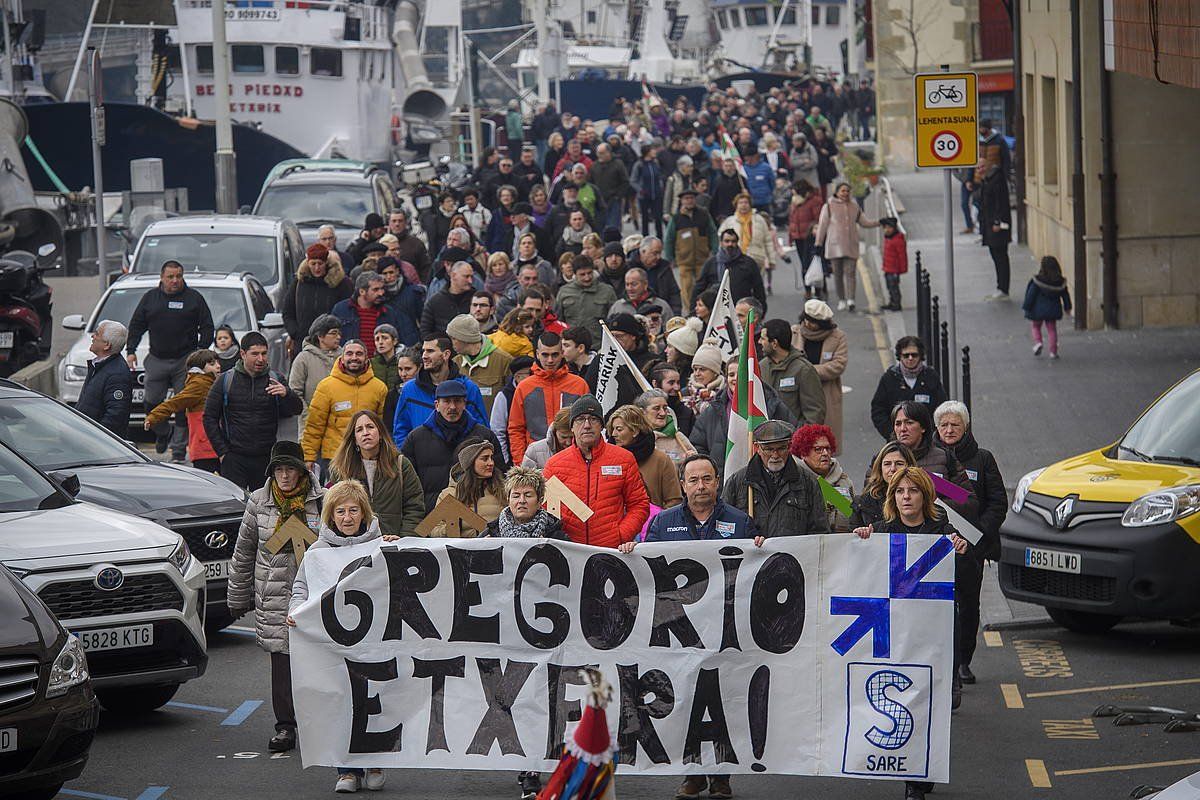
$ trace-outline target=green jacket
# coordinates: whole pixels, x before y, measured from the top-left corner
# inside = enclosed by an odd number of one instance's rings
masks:
[[[415,536],[417,526],[426,514],[423,488],[412,462],[402,454],[398,456],[401,469],[398,476],[389,479],[377,469],[370,497],[373,512],[379,519],[382,533],[403,536]],[[329,471],[329,480],[331,484],[343,479],[331,465]],[[366,486],[365,475],[355,476]]]
[[[370,362],[374,376],[383,382],[387,387],[390,393],[399,383],[398,360],[395,354],[390,360],[385,360],[381,355],[377,354],[371,358]]]
[[[764,358],[761,363],[762,376],[777,392],[781,400],[799,420],[799,424],[823,424],[826,416],[825,397],[818,374],[801,350],[793,348],[778,365],[769,358]]]
[[[586,289],[573,280],[569,281],[560,288],[556,297],[556,314],[559,320],[569,327],[584,327],[591,333],[594,342],[598,345],[602,335],[600,320],[608,316],[609,307],[618,299],[612,286],[600,279],[598,275],[591,286]]]

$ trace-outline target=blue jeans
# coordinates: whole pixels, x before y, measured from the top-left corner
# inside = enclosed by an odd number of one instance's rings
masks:
[[[965,225],[967,229],[973,230],[975,226],[973,221],[971,208],[972,202],[972,192],[967,187],[965,182],[960,185],[960,202],[965,221]]]
[[[606,208],[605,216],[603,221],[602,228],[614,228],[621,229],[621,224],[623,208],[623,198],[615,198]]]
[[[365,774],[365,770],[358,768],[337,767],[338,776],[340,777],[344,775],[352,774],[357,776],[361,779]]]

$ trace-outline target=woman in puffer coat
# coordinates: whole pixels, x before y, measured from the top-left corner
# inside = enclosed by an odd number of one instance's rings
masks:
[[[394,541],[401,537],[382,534],[378,519],[373,513],[365,487],[355,479],[336,483],[328,489],[322,511],[318,539],[310,549],[358,545],[377,540]],[[384,775],[382,769],[359,769],[339,767],[335,791],[341,793],[355,793],[361,784],[370,790],[376,791],[384,787]],[[308,599],[308,587],[304,572],[300,571],[294,579],[286,622],[289,627],[296,626],[291,613]]]
[[[324,314],[315,319],[309,329],[309,336],[304,340],[301,352],[294,358],[288,378],[288,383],[293,392],[303,400],[304,408],[298,421],[299,431],[303,431],[307,419],[308,407],[321,380],[330,375],[334,365],[341,353],[341,320],[330,314]]]
[[[533,443],[526,449],[525,454],[520,466],[527,467],[539,470],[543,468],[550,457],[561,450],[571,446],[573,439],[570,428],[569,417],[570,408],[567,406],[560,409],[553,418],[550,428],[545,437]]]
[[[273,553],[266,544],[292,515],[314,531],[319,527],[323,489],[312,481],[304,462],[301,448],[296,442],[280,441],[273,446],[267,469],[268,482],[250,495],[237,538],[228,585],[228,608],[235,619],[254,609],[257,643],[270,654],[272,698],[276,732],[267,746],[271,752],[284,752],[294,749],[296,744],[296,719],[292,696],[290,661],[286,620],[298,563],[290,543]]]
[[[852,199],[849,184],[841,181],[835,189],[834,195],[821,210],[815,236],[815,246],[822,249],[825,259],[831,266],[838,296],[838,310],[855,310],[856,281],[856,263],[859,256],[858,227],[878,227],[879,223],[867,217],[860,206]]]

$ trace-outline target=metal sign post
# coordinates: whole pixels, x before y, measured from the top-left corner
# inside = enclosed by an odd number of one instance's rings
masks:
[[[915,163],[918,168],[937,168],[943,170],[947,324],[950,356],[945,381],[948,395],[953,398],[961,396],[958,384],[956,306],[953,241],[953,210],[951,169],[963,167],[975,167],[978,157],[977,77],[975,73],[951,73],[944,67],[943,72],[914,75],[915,119]],[[928,346],[937,347],[938,331],[932,331]]]
[[[100,53],[94,48],[88,48],[88,93],[90,109],[94,183],[95,244],[99,285],[102,292],[107,288],[107,252],[103,189],[102,162],[102,151],[106,138],[106,127],[103,103],[102,71]]]

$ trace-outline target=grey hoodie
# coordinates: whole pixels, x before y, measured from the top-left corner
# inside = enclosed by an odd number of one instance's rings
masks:
[[[322,548],[349,546],[361,544],[378,539],[382,536],[378,518],[373,516],[372,521],[365,532],[354,536],[344,536],[336,532],[323,523],[318,531],[318,540],[309,549],[310,551]],[[304,570],[302,564],[293,582],[291,599],[289,607],[289,615],[308,598],[308,588]]]

